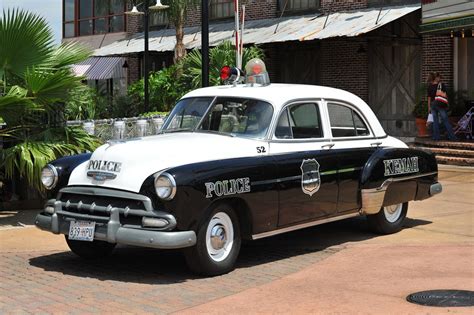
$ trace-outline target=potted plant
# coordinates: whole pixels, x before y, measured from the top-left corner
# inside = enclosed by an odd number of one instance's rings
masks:
[[[415,120],[418,132],[418,137],[425,137],[429,136],[426,123],[427,123],[428,109],[427,101],[425,101],[419,100],[415,105],[412,113],[415,116]]]

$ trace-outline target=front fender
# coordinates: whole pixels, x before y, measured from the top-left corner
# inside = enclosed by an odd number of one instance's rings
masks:
[[[73,170],[79,165],[89,160],[92,154],[90,153],[85,153],[83,154],[73,155],[60,158],[49,163],[54,166],[57,170],[59,179],[57,185],[52,190],[48,192],[48,198],[54,198],[57,194],[61,188],[67,186],[70,176]]]

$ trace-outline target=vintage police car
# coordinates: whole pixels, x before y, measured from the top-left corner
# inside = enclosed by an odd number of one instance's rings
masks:
[[[402,229],[409,201],[426,199],[442,191],[437,179],[437,165],[433,155],[424,151],[410,149],[402,142],[387,135],[369,106],[357,96],[345,91],[322,86],[270,84],[263,66],[257,61],[247,67],[248,83],[198,89],[185,95],[172,110],[159,135],[124,141],[110,141],[92,153],[61,158],[47,165],[42,172],[43,184],[55,194],[55,198],[48,201],[43,212],[36,217],[36,225],[40,228],[58,234],[65,234],[67,243],[73,252],[85,258],[97,258],[110,253],[117,243],[164,249],[183,248],[188,265],[193,271],[206,275],[218,275],[232,270],[240,249],[242,239],[253,240],[311,226],[365,214],[372,229],[380,233],[393,233]],[[237,80],[241,72],[228,68],[223,71],[223,76]]]

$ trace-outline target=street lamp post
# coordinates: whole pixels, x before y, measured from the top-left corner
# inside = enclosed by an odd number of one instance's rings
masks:
[[[201,31],[202,35],[201,40],[202,62],[202,87],[206,87],[209,86],[209,11],[208,0],[202,0],[201,5],[201,19],[202,29]]]
[[[147,112],[149,107],[149,0],[144,0],[144,52],[143,56],[144,66],[144,112]]]
[[[160,0],[156,0],[156,5],[149,7],[149,0],[144,0],[144,2],[140,4],[144,6],[143,12],[138,11],[137,6],[133,6],[132,10],[126,13],[130,15],[144,15],[144,52],[143,56],[144,66],[144,111],[147,112],[149,108],[149,71],[150,73],[149,64],[149,16],[150,10],[163,10],[168,8],[168,5],[162,5]]]

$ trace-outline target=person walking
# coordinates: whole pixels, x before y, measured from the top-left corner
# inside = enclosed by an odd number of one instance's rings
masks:
[[[440,134],[439,117],[446,130],[448,139],[453,141],[457,139],[449,122],[448,117],[447,111],[448,105],[448,100],[446,90],[446,85],[442,82],[442,78],[440,74],[436,72],[434,75],[434,79],[433,83],[429,88],[429,92],[430,94],[430,87],[432,91],[433,90],[432,86],[436,85],[436,90],[434,100],[429,100],[429,108],[433,116],[433,131],[432,138],[436,141],[440,140]],[[429,94],[430,98],[432,96]]]

